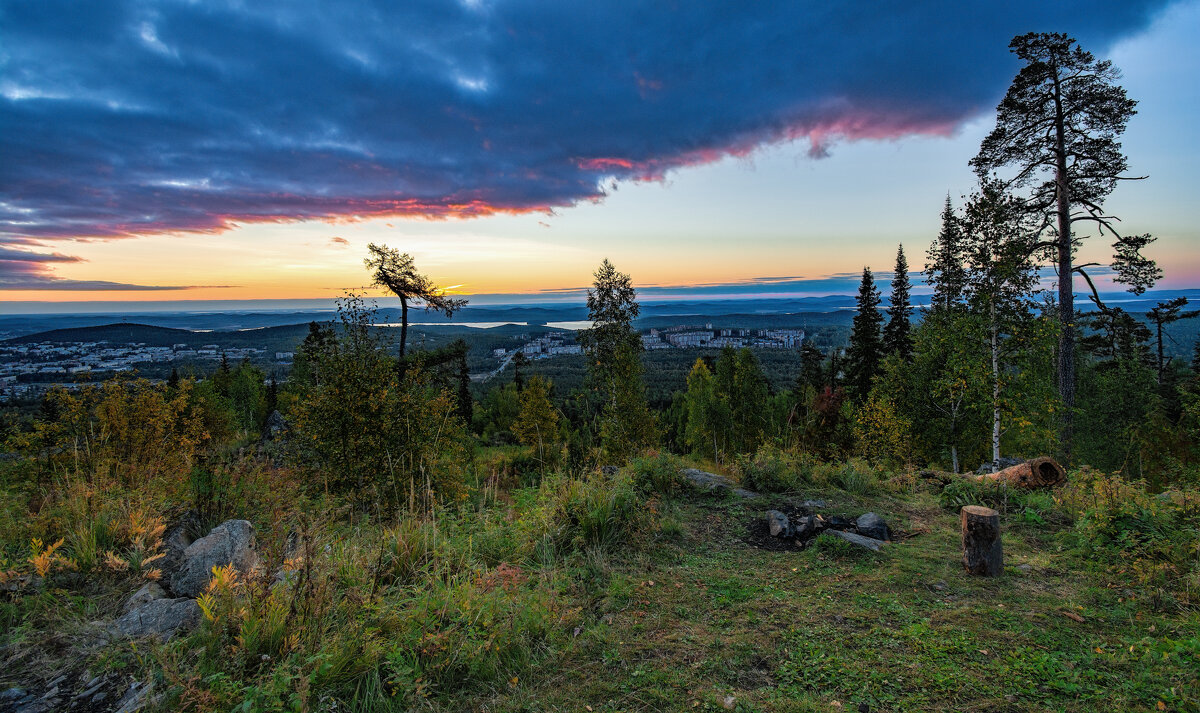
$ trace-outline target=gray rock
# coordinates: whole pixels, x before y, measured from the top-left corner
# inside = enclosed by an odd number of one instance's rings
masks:
[[[835,530],[826,530],[827,534],[838,537],[846,541],[877,552],[887,543],[881,541],[854,533]]]
[[[152,690],[152,685],[148,684],[142,684],[135,681],[126,692],[121,699],[116,702],[116,708],[113,713],[135,713],[149,706],[151,702],[150,694]]]
[[[163,547],[164,557],[157,562],[157,566],[163,573],[167,582],[178,570],[183,558],[183,554],[187,547],[191,545],[195,536],[199,534],[201,525],[197,513],[193,510],[189,510],[169,527],[163,538]]]
[[[91,697],[102,689],[106,683],[103,679],[99,678],[93,680],[84,690],[74,696],[75,699],[79,699]]]
[[[1025,459],[1005,457],[999,458],[999,466],[1001,470],[1010,467],[1024,463]],[[980,465],[975,473],[980,475],[994,472],[993,470],[992,463],[988,462]]]
[[[113,622],[110,628],[111,634],[129,638],[137,638],[154,635],[166,641],[179,631],[191,629],[199,623],[201,616],[201,610],[194,599],[184,598],[176,599],[159,599],[148,602],[133,610]]]
[[[818,530],[818,520],[813,514],[799,518],[793,526],[793,533],[796,538],[805,538],[810,537],[816,534]]]
[[[286,420],[278,410],[274,410],[267,419],[262,430],[262,441],[275,441],[284,438],[289,428],[289,425]]]
[[[122,608],[122,613],[127,613],[151,601],[166,598],[167,594],[163,588],[155,582],[148,582],[127,599]]]
[[[822,500],[804,500],[803,506],[807,508],[811,508],[822,509],[828,507],[826,501]]]
[[[770,533],[772,537],[788,537],[792,535],[792,529],[790,525],[788,517],[783,513],[777,510],[767,510],[766,515],[767,521]]]
[[[856,519],[855,526],[859,534],[877,540],[885,541],[890,539],[890,533],[885,521],[876,514],[871,511],[860,516]]]
[[[696,487],[711,492],[728,491],[739,497],[746,498],[753,498],[758,497],[757,493],[736,486],[732,480],[725,476],[695,469],[690,468],[682,470],[682,474]]]
[[[251,573],[259,564],[253,525],[246,520],[229,520],[215,528],[206,536],[195,541],[185,549],[178,571],[171,578],[171,589],[178,596],[193,597],[203,592],[211,579],[213,568],[231,564],[243,575]]]

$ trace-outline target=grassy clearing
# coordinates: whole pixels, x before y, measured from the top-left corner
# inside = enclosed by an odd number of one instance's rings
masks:
[[[382,524],[333,500],[300,497],[289,471],[236,465],[221,471],[222,488],[245,494],[217,508],[221,517],[244,516],[256,522],[267,567],[261,579],[220,575],[202,602],[206,616],[199,630],[169,642],[95,642],[93,620],[110,618],[146,574],[135,565],[156,548],[137,533],[155,530],[154,506],[187,498],[187,486],[124,507],[118,490],[87,521],[69,516],[79,503],[69,487],[30,524],[11,516],[8,531],[69,540],[60,551],[78,566],[83,553],[115,550],[130,566],[107,568],[103,554],[89,567],[51,569],[42,590],[0,597],[5,659],[0,688],[42,679],[61,669],[118,672],[157,683],[161,710],[318,711],[580,711],[734,710],[751,711],[990,711],[1197,710],[1200,672],[1200,615],[1179,586],[1190,556],[1186,538],[1164,541],[1173,528],[1190,533],[1192,511],[1122,489],[1106,508],[1096,494],[1100,481],[1078,476],[1059,498],[988,493],[957,486],[944,489],[851,464],[808,467],[785,478],[790,492],[748,500],[696,494],[681,485],[677,458],[641,458],[617,475],[547,476],[534,485],[500,488],[484,477],[472,480],[461,502],[430,517],[400,516]],[[749,545],[748,529],[770,505],[824,498],[829,514],[881,513],[904,539],[876,554],[824,537],[803,551],[769,551]],[[958,505],[969,499],[1005,508],[1005,576],[992,580],[966,577],[959,562]],[[8,562],[17,564],[24,544],[7,542]],[[284,553],[287,536],[299,532],[300,552]],[[270,571],[294,570],[284,586],[271,582]],[[1123,561],[1121,551],[1158,564],[1151,568]]]
[[[993,581],[966,577],[959,563],[958,518],[927,494],[897,498],[854,499],[842,492],[823,494],[835,501],[831,510],[889,512],[912,537],[878,555],[822,545],[800,552],[771,552],[750,548],[741,541],[746,522],[762,509],[755,502],[690,500],[679,505],[680,536],[633,555],[606,559],[607,585],[592,602],[595,618],[552,666],[540,667],[534,678],[484,701],[455,700],[477,710],[722,710],[729,695],[737,711],[855,710],[864,703],[872,710],[997,711],[1196,710],[1200,688],[1200,620],[1195,613],[1160,612],[1120,582],[1086,571],[1074,555],[1059,546],[1054,526],[1010,523],[1005,531],[1006,575]]]

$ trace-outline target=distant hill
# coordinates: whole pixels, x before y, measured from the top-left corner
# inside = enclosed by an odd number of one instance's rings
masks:
[[[133,323],[116,323],[104,325],[51,330],[13,338],[2,343],[11,345],[46,342],[59,343],[98,342],[106,341],[112,344],[142,343],[148,346],[167,347],[177,344],[185,344],[192,348],[215,343],[220,348],[245,347],[259,347],[271,349],[290,350],[302,341],[308,330],[307,324],[298,324],[233,331],[198,331]]]
[[[136,343],[140,342],[150,346],[169,346],[179,343],[190,343],[200,338],[200,333],[189,330],[130,323],[118,323],[98,326],[58,329],[26,335],[6,340],[5,345],[49,342],[58,343],[93,342],[105,341],[116,344]]]

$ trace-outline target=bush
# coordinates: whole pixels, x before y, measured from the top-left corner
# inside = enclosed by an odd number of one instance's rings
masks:
[[[956,511],[967,505],[980,505],[997,510],[1004,516],[1035,524],[1042,524],[1061,517],[1052,494],[1047,491],[1012,488],[1001,482],[980,482],[966,477],[953,480],[945,485],[939,495],[939,503],[944,508]]]
[[[1075,518],[1075,525],[1065,538],[1083,556],[1121,570],[1132,582],[1151,589],[1161,601],[1183,607],[1200,603],[1196,593],[1200,588],[1200,493],[1193,491],[1174,492],[1151,496],[1142,480],[1126,480],[1118,474],[1110,475],[1086,468],[1070,474],[1068,484],[1061,491],[1059,502],[1063,511]]]
[[[885,474],[882,468],[878,468],[873,466],[865,460],[855,458],[841,464],[822,463],[814,467],[811,475],[814,481],[826,484],[856,495],[869,495],[876,494],[880,489],[880,482]]]
[[[669,496],[677,495],[687,490],[689,486],[687,479],[682,475],[684,464],[681,458],[667,453],[659,453],[651,452],[644,456],[633,459],[629,466],[634,486],[642,493]]]
[[[789,454],[775,446],[767,444],[760,447],[753,456],[739,456],[736,461],[736,468],[740,476],[742,485],[751,490],[763,492],[785,492],[798,489],[804,483],[797,461]]]

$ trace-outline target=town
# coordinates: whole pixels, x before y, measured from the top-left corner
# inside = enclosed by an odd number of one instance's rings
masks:
[[[177,365],[193,365],[201,373],[211,370],[222,359],[235,363],[247,359],[260,364],[273,364],[286,369],[295,354],[291,351],[272,352],[260,347],[223,347],[217,344],[196,345],[177,343],[170,346],[152,346],[142,342],[119,344],[100,340],[83,342],[44,341],[31,343],[0,343],[0,398],[33,397],[57,385],[75,387],[98,376],[136,370],[147,376]],[[708,322],[703,327],[684,325],[648,330],[641,334],[643,348],[648,351],[671,349],[718,349],[723,347],[765,349],[799,349],[805,337],[804,329],[763,329],[715,328]],[[519,346],[493,349],[492,357],[500,363],[493,373],[476,375],[476,380],[483,380],[503,370],[518,353],[531,360],[582,354],[573,331],[559,331],[538,336],[518,335]]]
[[[47,342],[12,344],[0,343],[0,398],[33,397],[56,385],[72,387],[89,380],[93,374],[108,374],[152,367],[156,365],[195,364],[203,370],[204,362],[216,363],[223,359],[236,362],[248,359],[260,362],[266,354],[263,348],[243,347],[222,349],[219,345],[209,344],[193,347],[183,342],[169,346],[149,346],[143,343],[112,344],[106,341],[72,342]],[[281,352],[274,355],[277,361],[290,361],[291,352]]]

